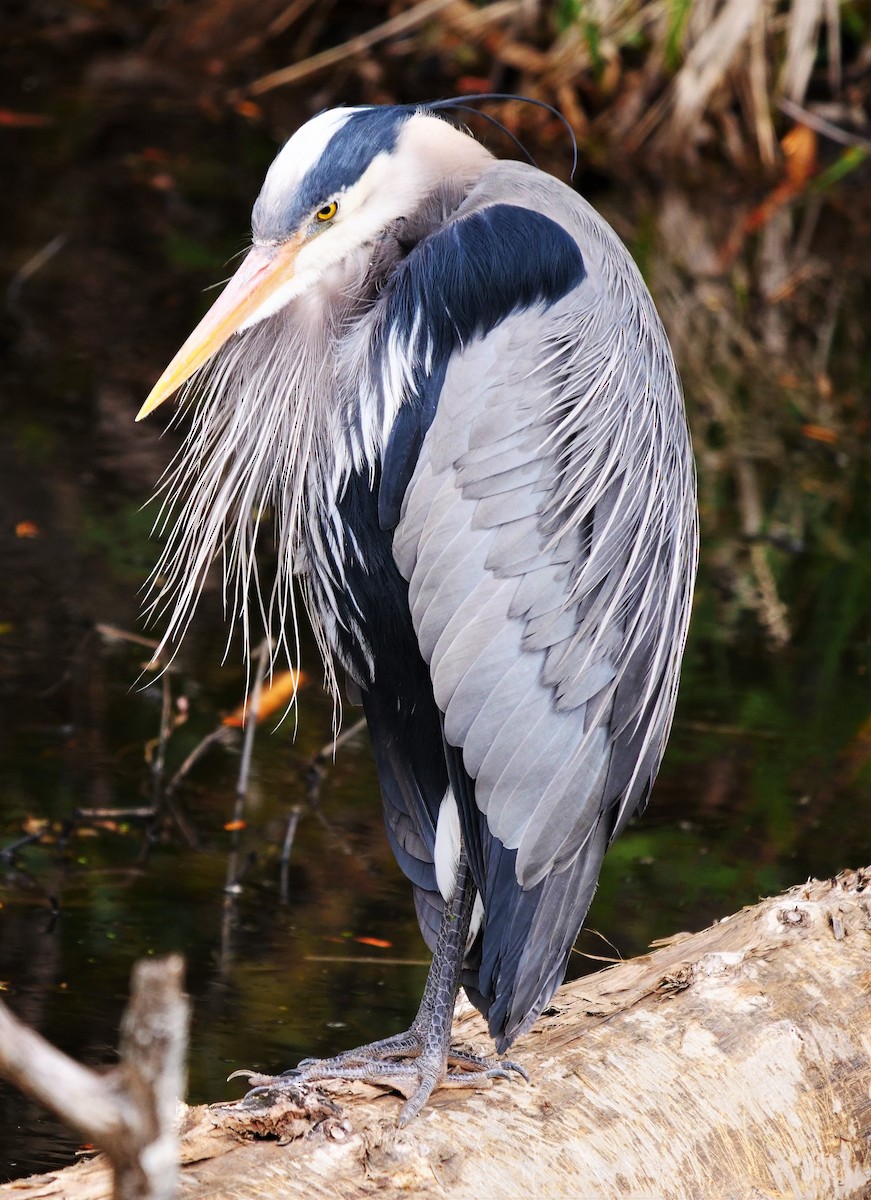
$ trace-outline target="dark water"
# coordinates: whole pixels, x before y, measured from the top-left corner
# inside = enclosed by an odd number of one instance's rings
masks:
[[[122,816],[69,828],[74,812],[82,807],[121,808],[148,804],[151,778],[142,751],[159,726],[159,689],[131,690],[142,656],[92,639],[53,691],[5,696],[2,711],[3,846],[13,843],[34,819],[50,821],[49,837],[6,858],[0,892],[0,975],[8,1004],[55,1043],[89,1064],[111,1063],[131,965],[142,956],[178,949],[186,955],[194,1012],[189,1065],[189,1099],[194,1102],[240,1094],[240,1085],[223,1082],[236,1067],[283,1068],[305,1054],[330,1052],[403,1027],[413,1014],[425,976],[425,951],[415,925],[409,892],[390,858],[380,824],[375,776],[363,737],[343,748],[322,789],[321,808],[327,827],[305,807],[306,762],[329,735],[331,710],[314,685],[302,694],[297,741],[285,727],[258,738],[242,847],[243,876],[239,895],[229,904],[223,890],[231,836],[222,829],[232,811],[239,748],[217,749],[195,769],[179,799],[202,844],[191,850],[170,827],[150,831],[147,821]],[[718,662],[699,634],[690,647],[684,693],[672,743],[650,810],[611,850],[580,952],[607,957],[642,952],[653,938],[702,925],[792,883],[871,861],[867,814],[867,774],[857,778],[844,749],[866,709],[864,683],[843,672],[822,711],[796,654],[765,661],[730,647]],[[0,1089],[0,1175],[45,1170],[69,1158],[77,1142],[9,1088]],[[213,641],[197,645],[195,677],[181,666],[172,686],[191,698],[191,716],[169,743],[170,770],[216,722],[244,681],[239,667],[214,670]],[[301,804],[303,813],[293,847],[287,904],[279,895],[279,853],[289,806]],[[572,973],[596,968],[579,952]]]
[[[0,349],[0,850],[41,829],[40,839],[0,857],[0,985],[10,1006],[57,1044],[88,1064],[111,1064],[131,966],[141,956],[181,950],[194,1006],[188,1097],[193,1103],[241,1093],[224,1078],[239,1065],[271,1070],[402,1028],[414,1012],[425,975],[425,955],[408,894],[382,835],[374,772],[364,736],[342,748],[326,778],[317,815],[306,805],[306,766],[330,735],[331,707],[319,691],[316,655],[308,646],[296,739],[292,720],[258,735],[241,849],[242,885],[231,899],[224,892],[239,744],[216,748],[195,767],[177,798],[198,845],[189,847],[173,823],[123,815],[76,821],[77,810],[147,808],[153,795],[147,752],[160,724],[161,686],[138,683],[147,650],[97,633],[100,623],[143,634],[137,593],[157,552],[142,505],[173,449],[173,435],[131,420],[150,385],[205,303],[198,291],[219,277],[244,236],[248,207],[280,133],[298,118],[276,107],[266,129],[208,105],[204,70],[199,93],[132,80],[142,19],[129,9],[131,25],[62,37],[48,23],[11,41],[0,106],[43,114],[48,124],[6,129],[0,144],[2,257],[6,294]],[[776,512],[784,478],[808,477],[807,535],[798,546],[768,548],[793,630],[789,645],[776,648],[749,606],[736,605],[723,561],[742,551],[733,493],[708,472],[725,436],[704,420],[704,387],[687,368],[684,376],[702,462],[704,551],[699,593],[674,735],[650,811],[612,848],[573,972],[595,968],[595,957],[637,954],[654,938],[703,924],[793,883],[871,862],[868,814],[871,512],[868,454],[867,360],[836,335],[830,377],[852,428],[867,438],[819,446],[759,463],[764,505]],[[170,679],[174,706],[182,696],[189,713],[166,747],[168,775],[241,699],[246,678],[235,645],[221,668],[224,636],[218,597],[212,588]],[[54,1166],[73,1155],[77,1142],[10,1089],[0,1088],[0,1180]],[[619,190],[601,196],[642,251],[654,213],[640,215]],[[279,854],[290,808],[302,806],[285,899],[280,894]],[[845,261],[860,295],[871,271],[853,252]],[[784,401],[784,445],[796,426]]]

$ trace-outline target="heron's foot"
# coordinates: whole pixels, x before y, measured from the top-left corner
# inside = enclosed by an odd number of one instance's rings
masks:
[[[233,1077],[246,1074],[253,1087],[249,1097],[261,1091],[296,1087],[327,1080],[360,1081],[399,1092],[407,1101],[399,1115],[400,1128],[417,1115],[437,1088],[470,1088],[489,1087],[494,1079],[508,1079],[518,1075],[528,1082],[528,1074],[521,1065],[512,1061],[474,1055],[454,1048],[428,1045],[413,1028],[407,1032],[349,1051],[330,1059],[305,1059],[295,1068],[273,1077],[239,1070]]]

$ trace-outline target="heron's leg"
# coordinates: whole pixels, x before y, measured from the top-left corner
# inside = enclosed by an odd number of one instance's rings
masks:
[[[450,1043],[451,1027],[476,891],[465,856],[461,852],[454,895],[445,906],[433,959],[418,1012],[409,1030],[324,1060],[304,1060],[298,1067],[273,1078],[250,1074],[256,1091],[281,1086],[282,1079],[293,1085],[330,1079],[357,1080],[393,1087],[408,1099],[399,1117],[402,1125],[418,1114],[436,1087],[477,1087],[515,1072],[527,1079],[526,1072],[517,1064],[452,1050]]]
[[[465,856],[461,854],[454,894],[450,902],[445,905],[436,945],[418,1011],[409,1029],[403,1033],[380,1040],[350,1054],[361,1054],[381,1048],[393,1055],[401,1054],[405,1045],[407,1055],[418,1056],[432,1038],[434,1029],[443,1030],[446,1024],[448,1043],[462,966],[466,951],[472,910],[476,891]]]

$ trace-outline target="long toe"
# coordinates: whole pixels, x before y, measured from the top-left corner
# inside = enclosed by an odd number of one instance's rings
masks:
[[[478,1056],[454,1048],[422,1047],[416,1035],[409,1033],[375,1044],[376,1054],[369,1054],[371,1047],[362,1047],[331,1059],[305,1060],[297,1067],[276,1076],[240,1071],[234,1072],[234,1077],[246,1075],[253,1087],[249,1095],[288,1091],[330,1080],[367,1083],[398,1092],[407,1100],[400,1114],[399,1125],[404,1126],[419,1113],[435,1090],[441,1087],[454,1089],[488,1088],[496,1080],[520,1077],[528,1082],[528,1074],[520,1064],[510,1061]],[[387,1053],[387,1043],[392,1043],[392,1054]]]
[[[446,1055],[433,1052],[425,1052],[412,1064],[418,1073],[419,1085],[409,1097],[400,1114],[399,1123],[401,1128],[419,1114],[434,1090],[439,1087],[468,1089],[490,1087],[494,1079],[511,1079],[518,1073],[527,1083],[530,1079],[524,1068],[517,1063],[481,1057],[451,1049]]]
[[[298,1072],[305,1072],[312,1068],[319,1069],[329,1067],[350,1068],[365,1062],[412,1058],[420,1054],[422,1050],[422,1039],[414,1029],[409,1030],[344,1052],[326,1059],[308,1058],[300,1060],[296,1067],[281,1074],[292,1075]]]

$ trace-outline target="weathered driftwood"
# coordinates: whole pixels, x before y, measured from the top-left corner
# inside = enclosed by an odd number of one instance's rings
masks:
[[[342,1117],[317,1097],[259,1112],[242,1103],[188,1110],[182,1126],[182,1197],[322,1198],[397,1197],[606,1200],[651,1198],[673,1200],[867,1200],[871,1195],[871,874],[871,869],[803,886],[747,909],[696,935],[679,935],[652,953],[564,987],[557,1006],[515,1049],[530,1072],[532,1085],[499,1083],[481,1092],[442,1091],[405,1131],[394,1130],[400,1100],[365,1089],[341,1097]],[[0,1200],[104,1200],[109,1194],[108,1169],[96,1160],[50,1175],[0,1187]],[[486,1045],[479,1017],[464,1012],[455,1031],[464,1041]]]
[[[170,1200],[176,1193],[178,1172],[177,1099],[184,1077],[190,1005],[182,992],[183,960],[175,954],[169,958],[140,961],[133,970],[130,1001],[122,1019],[118,1066],[102,1073],[76,1063],[0,1005],[0,1075],[54,1112],[62,1121],[108,1152],[111,1168],[103,1168],[103,1194],[119,1200]]]

